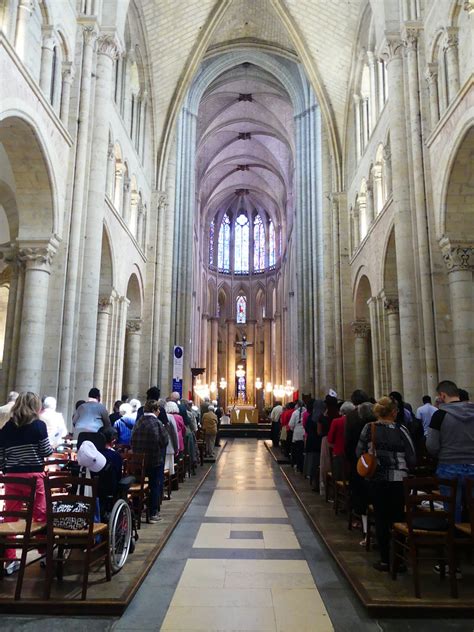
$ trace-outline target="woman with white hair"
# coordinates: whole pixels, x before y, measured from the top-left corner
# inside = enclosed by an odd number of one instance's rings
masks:
[[[165,469],[169,470],[170,476],[174,475],[174,457],[179,453],[178,432],[176,421],[173,414],[167,410],[173,410],[172,404],[177,407],[176,403],[172,402],[164,402],[164,400],[160,400],[159,403],[160,407],[164,407],[167,420],[167,424],[164,424],[170,439],[166,448]]]
[[[136,421],[136,411],[134,412],[131,403],[122,403],[119,408],[119,412],[121,416],[114,424],[114,428],[117,433],[117,443],[126,446],[130,446],[132,432]]]
[[[182,417],[179,413],[179,409],[177,403],[174,401],[168,401],[166,405],[166,412],[171,415],[174,419],[176,426],[177,435],[178,439],[178,449],[180,454],[184,452],[184,443],[186,431],[186,427],[184,421]]]
[[[51,446],[54,449],[63,442],[62,441],[68,432],[63,415],[56,410],[57,402],[55,398],[49,396],[44,399],[42,410],[38,418],[45,422],[47,428],[48,436]]]

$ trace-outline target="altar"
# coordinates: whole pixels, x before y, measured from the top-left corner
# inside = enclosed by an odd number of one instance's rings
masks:
[[[259,418],[259,411],[255,406],[246,404],[241,404],[233,407],[230,412],[231,424],[258,424]]]

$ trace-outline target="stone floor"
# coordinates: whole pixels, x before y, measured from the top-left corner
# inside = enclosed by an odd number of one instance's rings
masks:
[[[323,632],[328,631],[353,632],[437,631],[474,630],[472,621],[426,620],[372,620],[359,604],[325,548],[314,533],[272,458],[261,441],[240,439],[228,442],[227,447],[189,507],[124,615],[119,619],[67,619],[68,632],[104,630],[123,631],[221,630]],[[56,617],[2,617],[2,631],[24,630],[37,632],[65,629],[66,620]]]

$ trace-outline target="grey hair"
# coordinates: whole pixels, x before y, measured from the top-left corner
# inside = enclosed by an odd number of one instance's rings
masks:
[[[355,409],[355,408],[354,404],[350,401],[344,401],[340,408],[340,412],[342,415],[346,415]]]
[[[376,418],[373,411],[373,404],[369,402],[365,402],[360,404],[358,408],[358,414],[360,418],[365,421],[374,421]]]
[[[213,405],[209,405],[208,410],[209,412],[213,412],[215,411],[215,407]]]

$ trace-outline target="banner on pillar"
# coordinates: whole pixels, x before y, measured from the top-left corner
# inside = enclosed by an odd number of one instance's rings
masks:
[[[182,392],[183,384],[182,379],[173,379],[172,384],[172,392],[176,392],[179,393],[180,398],[182,398]]]
[[[173,355],[173,380],[181,380],[182,382],[183,376],[183,358],[184,352],[183,347],[179,346],[174,346]]]

